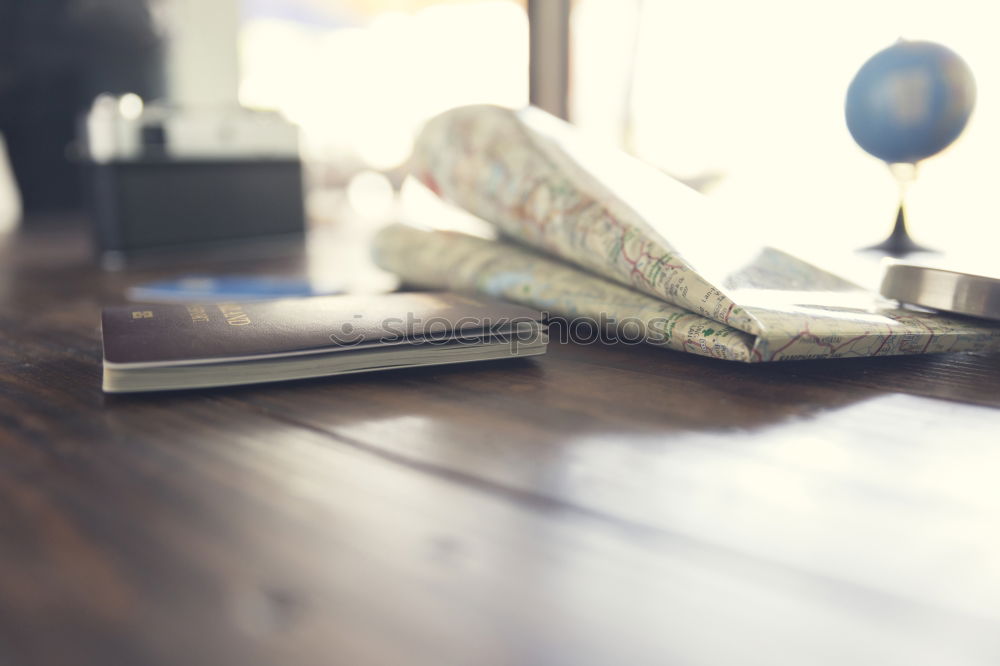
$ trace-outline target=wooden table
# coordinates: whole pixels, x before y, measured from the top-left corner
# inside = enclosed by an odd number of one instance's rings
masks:
[[[107,397],[101,391],[100,306],[122,300],[124,287],[167,272],[164,268],[103,272],[93,267],[82,231],[42,225],[0,240],[0,664],[213,665],[717,664],[948,665],[1000,662],[1000,356],[960,355],[743,366],[643,346],[553,345],[545,358],[218,390]],[[215,265],[222,270],[294,270],[295,257]]]

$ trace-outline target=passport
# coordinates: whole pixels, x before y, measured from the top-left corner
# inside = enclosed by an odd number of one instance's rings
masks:
[[[110,393],[188,389],[310,378],[363,372],[538,355],[546,352],[547,330],[541,313],[528,308],[480,297],[447,292],[415,292],[365,296],[345,295],[250,302],[132,304],[105,308],[102,314],[103,352],[103,390]]]

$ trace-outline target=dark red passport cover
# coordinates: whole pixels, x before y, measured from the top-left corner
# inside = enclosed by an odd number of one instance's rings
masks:
[[[329,296],[247,303],[185,304],[140,304],[104,308],[102,319],[105,362],[117,364],[162,363],[329,351],[333,349],[417,341],[508,330],[519,322],[541,321],[541,313],[527,308],[482,298],[447,292],[423,292],[360,296]]]

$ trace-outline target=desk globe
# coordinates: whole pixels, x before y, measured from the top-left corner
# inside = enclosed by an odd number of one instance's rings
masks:
[[[859,70],[848,87],[845,106],[847,127],[858,145],[873,156],[886,162],[900,185],[900,203],[894,227],[886,241],[869,248],[894,257],[928,249],[914,242],[907,231],[904,208],[905,188],[915,178],[918,162],[938,153],[957,139],[966,126],[975,103],[976,85],[970,68],[955,52],[939,44],[926,41],[901,40],[872,56]]]

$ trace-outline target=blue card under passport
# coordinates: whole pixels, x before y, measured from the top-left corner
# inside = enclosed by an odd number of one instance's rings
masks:
[[[146,283],[130,287],[127,293],[129,300],[139,302],[210,302],[224,300],[254,301],[314,296],[335,293],[337,290],[319,288],[306,278],[244,275],[240,276],[189,276]]]

